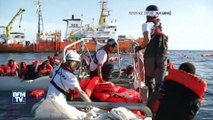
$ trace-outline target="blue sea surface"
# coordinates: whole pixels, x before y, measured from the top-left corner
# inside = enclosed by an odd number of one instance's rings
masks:
[[[196,120],[212,120],[213,118],[213,87],[213,57],[203,57],[200,55],[205,54],[213,54],[213,51],[201,51],[181,50],[170,50],[169,53],[169,58],[174,64],[177,69],[179,65],[184,62],[190,62],[194,64],[196,68],[196,75],[207,82],[208,86],[205,96],[205,98],[202,104],[199,112],[195,119]],[[0,91],[0,120],[6,120],[4,119],[11,120],[16,119],[24,117],[32,117],[31,109],[34,104],[42,98],[39,98],[39,99],[27,97],[27,101],[26,104],[12,104],[12,91]],[[43,61],[47,60],[47,56],[53,56],[54,53],[0,53],[0,64],[7,64],[8,59],[13,59],[19,62],[26,61],[28,61],[28,63],[32,63],[32,61],[37,60]],[[131,56],[122,55],[123,59],[123,60],[121,64],[123,68],[131,64]],[[31,91],[27,91],[28,94]]]

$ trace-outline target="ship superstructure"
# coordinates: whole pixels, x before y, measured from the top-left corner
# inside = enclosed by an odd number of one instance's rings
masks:
[[[104,1],[100,1],[101,7],[101,12],[99,20],[99,24],[98,25],[88,24],[83,24],[83,20],[81,19],[75,19],[73,14],[71,19],[63,19],[63,21],[67,22],[67,27],[65,35],[65,39],[66,41],[70,41],[72,42],[78,40],[83,37],[86,38],[96,37],[99,40],[103,42],[107,42],[105,41],[110,38],[114,38],[117,39],[117,25],[116,20],[112,21],[109,23],[106,22],[107,17],[110,15],[109,12],[109,10],[107,8],[107,1],[103,0]]]

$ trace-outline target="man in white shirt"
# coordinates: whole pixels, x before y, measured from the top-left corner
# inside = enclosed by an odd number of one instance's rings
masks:
[[[80,96],[85,102],[91,102],[91,100],[89,98],[80,87],[79,82],[77,78],[74,74],[75,70],[77,70],[80,64],[80,56],[78,53],[71,51],[73,52],[68,53],[66,57],[66,62],[61,64],[60,66],[55,67],[50,77],[52,78],[51,83],[48,90],[47,97],[50,95],[57,96],[62,98],[65,100],[67,99],[67,97],[71,97],[73,96],[72,91],[70,94],[69,91],[71,91],[76,90],[77,92]],[[71,99],[72,98],[68,98],[69,99]]]
[[[91,61],[90,66],[89,70],[90,68],[90,79],[91,79],[95,76],[99,76],[101,80],[103,80],[108,81],[111,74],[113,70],[113,64],[107,62],[110,62],[111,60],[109,56],[109,54],[113,52],[115,49],[117,45],[117,41],[116,43],[115,39],[109,39],[106,44],[95,53],[92,60]],[[119,59],[117,58],[116,58],[117,60]]]
[[[168,48],[167,44],[168,38],[165,34],[162,33],[162,29],[161,25],[160,20],[157,15],[158,7],[155,5],[149,5],[146,9],[147,17],[146,15],[147,20],[142,26],[142,30],[144,38],[142,44],[138,47],[136,47],[136,51],[141,49],[146,48],[144,55],[145,78],[145,82],[148,87],[149,91],[149,98],[151,98],[152,97],[154,92],[157,92],[161,84],[164,79],[166,71],[166,67],[167,53]]]

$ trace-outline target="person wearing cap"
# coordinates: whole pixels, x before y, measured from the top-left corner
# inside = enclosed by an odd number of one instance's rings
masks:
[[[196,70],[194,65],[191,63],[187,62],[181,64],[178,69],[170,69],[168,73],[168,75],[163,83],[160,88],[160,95],[158,100],[159,104],[157,105],[154,113],[156,114],[155,116],[155,120],[191,120],[195,117],[198,112],[202,102],[203,102],[205,92],[206,92],[207,87],[207,83],[195,75]]]
[[[71,52],[69,52],[66,57],[66,62],[54,68],[52,74],[49,76],[52,78],[51,83],[48,90],[47,96],[52,95],[60,97],[64,99],[64,100],[68,99],[69,101],[70,99],[72,100],[73,95],[73,91],[76,90],[80,97],[86,102],[91,102],[91,101],[87,95],[84,92],[81,88],[79,84],[79,82],[77,78],[74,74],[75,71],[79,68],[80,64],[80,55],[77,53],[73,51]]]
[[[107,43],[101,48],[95,52],[92,59],[90,63],[89,70],[90,68],[90,79],[91,79],[96,76],[99,76],[101,80],[108,81],[109,81],[110,76],[113,70],[113,64],[109,62],[113,61],[112,60],[109,56],[110,56],[110,52],[111,54],[115,49],[117,45],[117,41],[116,43],[115,39],[108,39]],[[117,58],[116,60],[118,60]]]
[[[146,21],[142,26],[142,30],[144,38],[142,43],[140,46],[136,46],[135,50],[137,51],[145,48],[144,57],[145,77],[145,83],[149,90],[149,95],[148,106],[151,101],[150,101],[155,92],[157,92],[166,74],[166,68],[167,52],[168,48],[167,44],[168,38],[162,31],[162,27],[160,21],[160,20],[157,15],[158,10],[159,10],[157,6],[155,5],[149,5],[146,9]]]

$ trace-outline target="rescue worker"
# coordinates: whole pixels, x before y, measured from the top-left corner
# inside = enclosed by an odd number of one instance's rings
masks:
[[[78,53],[74,52],[71,52],[67,54],[66,58],[66,62],[61,64],[61,65],[54,68],[52,74],[50,74],[51,79],[52,77],[51,83],[48,90],[47,97],[50,95],[52,95],[56,96],[61,97],[65,100],[68,99],[68,100],[72,100],[73,94],[72,94],[74,90],[76,90],[80,97],[86,102],[91,102],[91,100],[89,98],[80,87],[79,82],[77,78],[74,74],[75,71],[79,68],[80,64],[80,56]]]
[[[149,94],[148,105],[152,110],[153,103],[156,99],[156,95],[163,80],[166,74],[166,64],[168,47],[167,44],[168,38],[162,31],[162,27],[160,21],[160,20],[157,15],[157,11],[159,11],[158,7],[155,5],[149,5],[146,9],[146,14],[147,14],[146,18],[146,22],[142,25],[142,30],[144,38],[142,43],[141,45],[136,47],[135,50],[136,51],[140,50],[145,48],[144,58],[145,76],[145,83],[148,88]]]
[[[158,120],[191,120],[195,117],[199,110],[202,100],[203,102],[205,92],[206,92],[207,87],[207,83],[195,75],[195,68],[193,64],[187,62],[182,64],[181,64],[178,69],[170,69],[168,73],[168,75],[160,88],[160,92],[159,103],[156,107],[156,114],[155,119]]]
[[[86,113],[80,111],[67,103],[67,100],[72,100],[72,99],[74,95],[74,90],[78,93],[81,98],[86,102],[92,102],[89,98],[80,87],[79,82],[77,78],[74,74],[77,69],[79,68],[80,62],[80,56],[78,53],[71,51],[73,52],[69,52],[66,56],[66,62],[54,68],[52,74],[50,74],[51,81],[49,87],[47,94],[46,99],[36,104],[39,104],[37,108],[35,106],[33,110],[34,112],[35,110],[35,117],[38,119],[82,119],[86,117]]]
[[[108,39],[107,43],[94,54],[92,59],[90,63],[89,70],[90,68],[90,79],[91,79],[95,76],[99,76],[101,80],[109,81],[110,75],[112,74],[113,68],[114,67],[112,63],[110,63],[110,62],[118,60],[118,58],[110,58],[110,53],[112,53],[115,49],[117,45],[117,41],[116,43],[115,39]]]

